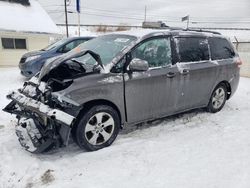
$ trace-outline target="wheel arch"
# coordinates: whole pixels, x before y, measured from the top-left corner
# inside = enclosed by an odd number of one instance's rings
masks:
[[[74,124],[74,126],[78,124],[76,123],[81,119],[80,117],[84,115],[86,111],[87,112],[91,107],[98,105],[106,105],[111,107],[118,113],[120,124],[122,124],[122,120],[121,113],[118,107],[112,102],[108,100],[102,99],[94,99],[96,100],[92,100],[87,102],[83,104],[82,103],[82,107],[80,111],[77,116],[76,121]]]
[[[216,85],[214,88],[214,90],[217,86],[222,84],[225,85],[225,86],[227,90],[227,101],[230,97],[232,92],[230,83],[228,81],[224,80],[222,81],[217,84]]]

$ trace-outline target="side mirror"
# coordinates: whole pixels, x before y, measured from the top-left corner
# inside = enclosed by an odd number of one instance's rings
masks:
[[[149,69],[149,66],[147,61],[136,58],[132,59],[132,60],[129,65],[129,70],[133,72],[146,71]]]

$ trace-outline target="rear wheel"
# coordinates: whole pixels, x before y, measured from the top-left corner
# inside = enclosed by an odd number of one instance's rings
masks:
[[[207,107],[207,111],[214,113],[215,113],[221,110],[225,104],[227,97],[227,90],[225,85],[223,84],[219,84],[215,89],[212,94],[208,105]]]
[[[75,139],[78,145],[82,148],[87,150],[92,151],[98,150],[108,146],[111,145],[116,138],[119,132],[120,126],[120,120],[118,115],[116,111],[112,107],[104,105],[98,105],[100,106],[95,106],[89,109],[84,115],[79,122],[76,128],[75,133]]]

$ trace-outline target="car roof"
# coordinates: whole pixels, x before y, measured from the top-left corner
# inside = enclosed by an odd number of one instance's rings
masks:
[[[91,39],[96,37],[90,36],[80,36],[78,37],[69,37],[68,40],[72,40],[81,39]]]
[[[87,37],[83,36],[85,37],[79,36],[81,37],[71,37],[61,39],[65,41],[63,42],[66,43],[76,40],[81,39],[92,39],[95,37]]]
[[[127,31],[115,32],[111,33],[114,34],[127,35],[134,36],[138,38],[147,38],[153,36],[165,35],[184,36],[196,36],[211,37],[215,37],[224,38],[220,33],[212,31],[200,30],[188,30],[180,29],[178,28],[174,29],[170,28],[172,29],[132,29]]]

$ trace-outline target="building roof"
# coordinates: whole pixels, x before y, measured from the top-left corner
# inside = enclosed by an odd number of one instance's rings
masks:
[[[47,13],[36,0],[29,0],[30,4],[29,6],[25,6],[19,3],[13,3],[6,1],[0,1],[0,31],[13,31],[18,32],[39,33],[46,33],[44,34],[53,33],[58,33],[59,31],[57,27],[50,17]]]

